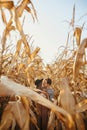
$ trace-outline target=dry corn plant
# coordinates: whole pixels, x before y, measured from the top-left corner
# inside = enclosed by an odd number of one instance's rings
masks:
[[[66,46],[62,51],[57,57],[55,62],[54,63],[50,65],[50,64],[45,67],[40,56],[38,55],[40,48],[31,49],[28,39],[24,33],[20,20],[24,11],[25,10],[31,14],[34,21],[37,17],[35,9],[31,1],[29,0],[23,0],[19,5],[15,7],[13,1],[0,0],[0,8],[3,22],[5,25],[5,29],[4,29],[1,41],[2,47],[0,53],[0,73],[1,77],[0,88],[0,96],[3,97],[10,96],[10,99],[6,102],[6,106],[0,105],[3,107],[3,111],[1,114],[0,130],[10,129],[15,130],[13,129],[29,130],[29,126],[32,122],[35,127],[39,130],[38,126],[37,125],[37,119],[35,114],[32,109],[32,107],[35,109],[32,103],[32,101],[33,101],[42,105],[52,110],[49,119],[49,124],[48,129],[51,128],[55,129],[55,126],[58,127],[60,120],[62,127],[62,129],[69,130],[76,130],[76,128],[79,130],[85,130],[85,128],[81,112],[85,108],[86,111],[86,100],[84,100],[80,103],[82,107],[79,107],[79,101],[77,101],[76,92],[78,91],[83,92],[83,88],[86,88],[87,84],[87,66],[86,68],[87,64],[86,58],[82,58],[85,56],[85,48],[87,48],[87,38],[82,41],[81,40],[81,34],[83,30],[83,25],[81,28],[76,26],[75,25],[75,6],[74,4],[73,11],[73,16],[71,20],[70,25],[72,27],[73,33],[72,41],[70,41],[70,32],[68,35]],[[43,78],[46,77],[50,77],[52,80],[52,86],[55,91],[55,98],[57,99],[60,94],[61,100],[61,105],[59,108],[59,102],[58,100],[58,104],[54,104],[48,100],[36,93],[33,88],[34,84],[34,80],[37,78]],[[6,48],[6,42],[11,33],[12,30],[15,31],[17,30],[19,32],[20,36],[19,40],[17,40],[15,53],[9,53],[8,48],[10,51],[10,47]],[[5,9],[9,11],[10,15],[10,19],[8,21],[6,18]],[[55,125],[50,123],[51,121],[55,119],[56,116]],[[75,99],[73,98],[72,93],[73,91],[74,93]],[[68,81],[64,79],[66,78],[64,77],[68,77]],[[2,77],[2,75],[8,76],[6,77]],[[65,78],[63,79],[61,84],[61,78]],[[28,88],[24,87],[28,85]],[[59,89],[62,87],[62,91]],[[17,96],[18,100],[15,100]],[[7,99],[3,99],[3,103],[5,100]],[[74,44],[72,45],[71,44],[72,42]],[[16,128],[16,127],[20,127],[21,128]],[[76,41],[75,43],[75,39],[76,37]],[[70,48],[71,45],[72,47]],[[73,83],[74,80],[74,85]],[[82,103],[85,102],[84,104]],[[22,114],[21,112],[22,109]],[[82,124],[81,126],[79,125]]]
[[[68,77],[69,81],[69,87],[72,93],[70,94],[73,94],[76,101],[76,106],[78,104],[80,100],[78,99],[78,95],[79,95],[79,98],[84,101],[85,97],[86,99],[86,94],[82,94],[84,93],[84,89],[87,89],[87,55],[86,49],[87,47],[87,38],[81,40],[81,36],[83,29],[84,25],[84,23],[82,27],[76,26],[75,25],[75,7],[74,5],[73,12],[73,17],[70,23],[70,27],[71,26],[73,31],[72,34],[72,40],[70,37],[71,33],[70,35],[71,30],[68,34],[67,42],[65,47],[60,47],[61,51],[53,64],[49,65],[46,66],[47,74],[50,78],[51,77],[53,82],[52,87],[53,87],[55,91],[55,95],[56,99],[60,94],[59,93],[61,84],[60,86],[61,77],[62,78]],[[86,123],[85,125],[81,113],[74,113],[75,117],[75,121],[79,130],[81,129],[85,129]],[[63,106],[65,102],[66,105],[68,103],[65,100],[66,96],[68,100],[70,102],[71,102],[71,108],[72,106],[72,101],[70,100],[70,96],[67,94],[68,92],[67,90],[65,96],[63,94]],[[78,110],[77,111],[80,109],[84,110],[85,112],[86,115],[86,108],[84,109],[84,107],[86,107],[86,103],[85,101],[85,106],[84,104],[83,108],[81,104],[81,108],[77,107]],[[69,103],[68,110],[67,110],[69,113],[70,107]],[[85,119],[86,121],[86,116],[84,116]],[[81,127],[80,123],[82,124],[82,128]],[[64,87],[66,86],[68,85],[64,85]],[[52,125],[51,128],[53,128]],[[53,116],[55,115],[50,115]],[[80,96],[79,94],[80,93]],[[87,124],[87,121],[86,122]]]
[[[3,24],[4,22],[5,28],[2,35],[1,44],[2,45],[0,53],[0,75],[6,75],[15,81],[19,83],[29,87],[33,87],[35,78],[43,77],[45,75],[45,71],[43,69],[44,65],[41,58],[38,54],[40,50],[41,49],[37,47],[36,49],[32,50],[31,50],[28,39],[27,38],[23,31],[21,23],[19,18],[21,17],[24,11],[25,10],[30,13],[34,21],[38,18],[37,17],[35,9],[32,2],[29,0],[23,0],[18,6],[14,6],[14,2],[12,1],[4,1],[0,0],[0,8]],[[0,99],[1,106],[0,109],[2,109],[2,111],[0,115],[0,130],[5,130],[10,129],[14,130],[16,129],[27,130],[31,129],[29,127],[31,123],[39,130],[38,126],[37,125],[37,121],[36,116],[31,108],[33,105],[31,107],[30,103],[30,99],[28,99],[24,96],[21,96],[21,97],[18,95],[21,99],[20,101],[15,99],[15,98],[11,100],[10,98],[7,103],[7,97],[11,96],[14,92],[2,87],[1,90],[0,96],[3,98],[2,103]],[[7,41],[7,40],[10,36],[12,30],[15,31],[17,30],[18,31],[20,35],[20,39],[15,43],[16,47],[16,49],[15,53],[10,53],[10,47],[6,47]],[[10,15],[10,19],[9,20],[7,19],[5,10],[8,10]],[[30,8],[29,6],[30,4]],[[6,104],[5,102],[6,100]],[[21,112],[22,110],[22,114]]]
[[[22,83],[20,84],[25,84],[26,86],[30,86],[30,84],[34,85],[33,84],[34,79],[38,77],[43,77],[45,72],[43,72],[43,68],[44,64],[43,65],[42,60],[38,54],[40,50],[41,49],[37,47],[36,49],[31,51],[30,44],[29,46],[30,40],[29,42],[26,36],[23,31],[21,23],[19,19],[22,15],[24,11],[25,10],[31,14],[34,21],[38,18],[37,17],[35,9],[32,2],[27,0],[23,0],[21,3],[21,0],[19,5],[15,7],[13,1],[0,1],[0,6],[3,23],[5,24],[6,28],[4,29],[1,41],[2,45],[1,56],[0,69],[1,74],[7,75],[11,78],[12,78],[17,82]],[[20,39],[19,39],[16,44],[15,42],[16,48],[15,54],[12,54],[7,57],[6,50],[6,42],[8,37],[12,30],[16,31],[17,30],[19,31],[20,35]],[[6,18],[5,10],[6,8],[9,12],[10,14],[10,18],[8,21]],[[29,6],[30,4],[30,8]]]
[[[68,77],[70,82],[71,89],[73,89],[73,85],[75,89],[78,90],[80,89],[81,92],[81,88],[85,88],[87,87],[86,83],[87,85],[87,66],[86,68],[87,64],[86,49],[87,47],[86,38],[82,40],[81,39],[81,35],[84,27],[84,23],[82,26],[82,27],[75,25],[76,24],[75,21],[75,4],[73,8],[73,13],[71,21],[70,20],[69,24],[71,28],[70,29],[72,28],[72,32],[71,30],[69,31],[67,39],[66,46],[62,46],[57,50],[61,50],[61,52],[58,51],[58,55],[54,63],[50,65],[46,65],[48,66],[46,67],[49,77],[51,77],[53,81],[53,86],[57,92],[60,83],[59,83],[61,78]],[[73,84],[73,80],[76,81],[75,83],[75,87]]]
[[[85,67],[87,64],[86,57],[86,53],[85,49],[87,48],[87,38],[85,38],[80,45],[77,52],[76,57],[73,68],[73,78],[75,81],[78,76],[80,72],[81,73],[82,73],[84,77],[85,78],[87,78],[87,74],[85,73],[86,69],[85,71]],[[82,70],[82,72],[80,71]],[[87,79],[85,79],[85,80],[86,80]],[[81,68],[82,68],[82,69],[81,69]]]
[[[85,125],[82,114],[81,113],[77,113],[77,111],[75,111],[76,104],[77,104],[75,99],[70,90],[70,88],[69,84],[68,79],[65,79],[65,77],[62,81],[60,91],[60,95],[58,100],[60,100],[58,102],[61,107],[65,109],[64,110],[68,111],[72,116],[73,119],[75,123],[78,130],[82,129],[85,130]],[[80,124],[81,122],[81,126]]]

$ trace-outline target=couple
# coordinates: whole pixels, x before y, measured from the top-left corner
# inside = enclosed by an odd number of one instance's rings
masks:
[[[37,79],[35,82],[36,88],[42,91],[39,91],[39,94],[48,99],[51,101],[53,101],[54,96],[54,92],[51,86],[52,82],[53,81],[49,78],[45,79]],[[40,130],[47,130],[48,121],[49,117],[49,114],[50,110],[44,106],[42,106],[39,104],[37,104],[37,109],[39,113],[39,115],[37,115],[37,124]]]
[[[42,92],[43,96],[44,96],[51,101],[54,101],[54,91],[52,87],[51,88],[52,80],[49,78],[45,79],[37,79],[35,82],[36,88],[42,90]]]

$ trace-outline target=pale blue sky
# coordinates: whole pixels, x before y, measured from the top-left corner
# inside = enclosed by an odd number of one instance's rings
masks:
[[[40,53],[41,57],[43,58],[44,62],[49,63],[53,61],[54,61],[58,51],[59,46],[64,45],[65,45],[67,37],[68,29],[69,26],[68,23],[64,22],[66,20],[70,21],[72,17],[73,7],[74,3],[76,7],[76,21],[82,16],[86,13],[87,13],[87,1],[85,0],[33,0],[33,2],[37,11],[38,18],[39,22],[37,24],[37,22],[32,25],[32,22],[33,21],[29,21],[31,24],[29,24],[28,29],[26,26],[26,31],[30,32],[31,35],[33,35],[34,43],[32,43],[36,46],[39,46],[41,48]],[[78,24],[76,25],[81,25],[85,22],[87,22],[87,16],[86,16],[78,22],[76,22]],[[87,30],[84,30],[85,34],[84,36],[87,36]],[[87,28],[87,23],[85,25]]]
[[[86,21],[85,26],[87,29],[87,16],[86,16],[79,21],[77,20],[86,13],[87,13],[87,0],[32,0],[33,3],[37,12],[38,20],[34,24],[32,20],[29,15],[29,18],[27,13],[24,24],[24,29],[25,33],[30,34],[28,35],[32,36],[32,41],[34,40],[33,46],[34,45],[36,48],[37,46],[41,48],[40,53],[39,53],[45,63],[50,63],[55,60],[56,54],[57,56],[59,46],[65,45],[67,37],[69,25],[69,24],[63,21],[67,20],[70,21],[72,17],[73,7],[74,3],[75,4],[76,10],[76,24],[78,25],[82,25]],[[87,35],[87,30],[84,30],[84,34],[83,37],[86,37]]]

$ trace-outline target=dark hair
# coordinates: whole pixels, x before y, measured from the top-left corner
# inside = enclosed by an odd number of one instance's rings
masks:
[[[47,80],[47,84],[51,85],[52,84],[52,80],[49,78],[45,79]]]
[[[35,84],[37,88],[41,88],[42,82],[43,79],[37,79],[36,81],[35,79]]]

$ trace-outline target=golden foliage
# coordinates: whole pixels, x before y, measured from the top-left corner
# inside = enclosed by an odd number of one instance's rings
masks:
[[[17,122],[18,124],[21,129],[22,130],[28,130],[29,128],[29,111],[26,111],[26,110],[21,102],[17,102],[13,101],[14,102],[9,102],[5,109],[3,113],[1,122],[0,126],[0,130],[4,130],[2,129],[6,130],[10,128],[14,130]]]
[[[9,10],[13,8],[14,6],[14,5],[13,1],[6,1],[0,0],[0,8],[4,7],[5,8],[9,9]]]
[[[36,111],[37,114],[37,110],[34,105],[33,107],[33,102],[44,106],[50,109],[51,111],[49,116],[48,129],[53,130],[57,126],[58,128],[58,122],[60,119],[62,123],[65,130],[76,130],[76,128],[79,130],[85,130],[83,119],[81,112],[86,112],[87,108],[87,102],[85,98],[85,94],[83,94],[83,90],[87,88],[87,66],[87,61],[86,57],[85,50],[87,47],[87,38],[85,39],[81,42],[81,38],[82,28],[78,27],[75,27],[75,6],[74,4],[73,11],[73,15],[72,19],[70,23],[73,28],[75,39],[76,37],[77,44],[77,48],[68,48],[68,43],[66,46],[61,52],[56,59],[53,64],[48,64],[45,66],[42,59],[39,55],[40,48],[36,46],[35,50],[30,47],[30,43],[24,33],[22,25],[20,21],[20,18],[25,10],[29,13],[30,13],[34,21],[38,18],[37,17],[36,11],[33,4],[30,0],[24,0],[17,6],[15,6],[13,1],[0,0],[0,7],[2,18],[3,23],[5,24],[5,28],[3,32],[2,39],[1,38],[2,47],[0,53],[0,74],[1,78],[0,87],[0,95],[1,97],[6,96],[15,97],[15,101],[9,101],[2,114],[0,125],[0,130],[6,130],[10,128],[14,130],[16,125],[18,124],[21,130],[28,130],[29,128],[29,124],[32,122],[36,127],[39,130],[38,126],[37,125],[37,118],[34,112],[33,111],[32,106]],[[40,78],[46,78],[49,77],[52,79],[52,86],[55,92],[55,98],[57,102],[55,104],[46,99],[37,93],[38,90],[35,87],[34,83],[35,79]],[[8,52],[6,48],[6,41],[12,30],[15,31],[17,30],[19,32],[20,36],[19,41],[18,39],[16,44],[15,42],[16,49],[14,53],[10,53],[11,51]],[[9,10],[10,14],[10,18],[7,22],[6,16],[4,10],[5,8]],[[81,93],[80,97],[82,101],[80,102],[78,98],[78,93]],[[1,76],[3,75],[7,76],[5,77]],[[10,46],[8,48],[10,51]],[[54,125],[52,124],[53,122],[54,120]],[[69,34],[68,37],[69,39]],[[80,126],[81,123],[81,128]]]
[[[81,37],[82,29],[78,27],[76,27],[75,30],[74,35],[76,38],[77,46],[81,45],[80,44],[80,41]]]
[[[86,57],[85,51],[85,48],[87,48],[87,38],[85,39],[84,39],[79,47],[78,51],[77,52],[75,61],[73,67],[73,79],[75,80],[77,77],[82,66],[85,66],[86,62],[86,58],[84,60],[84,57]]]
[[[2,19],[5,24],[7,24],[7,22],[5,14],[2,8],[1,9],[1,13]]]

